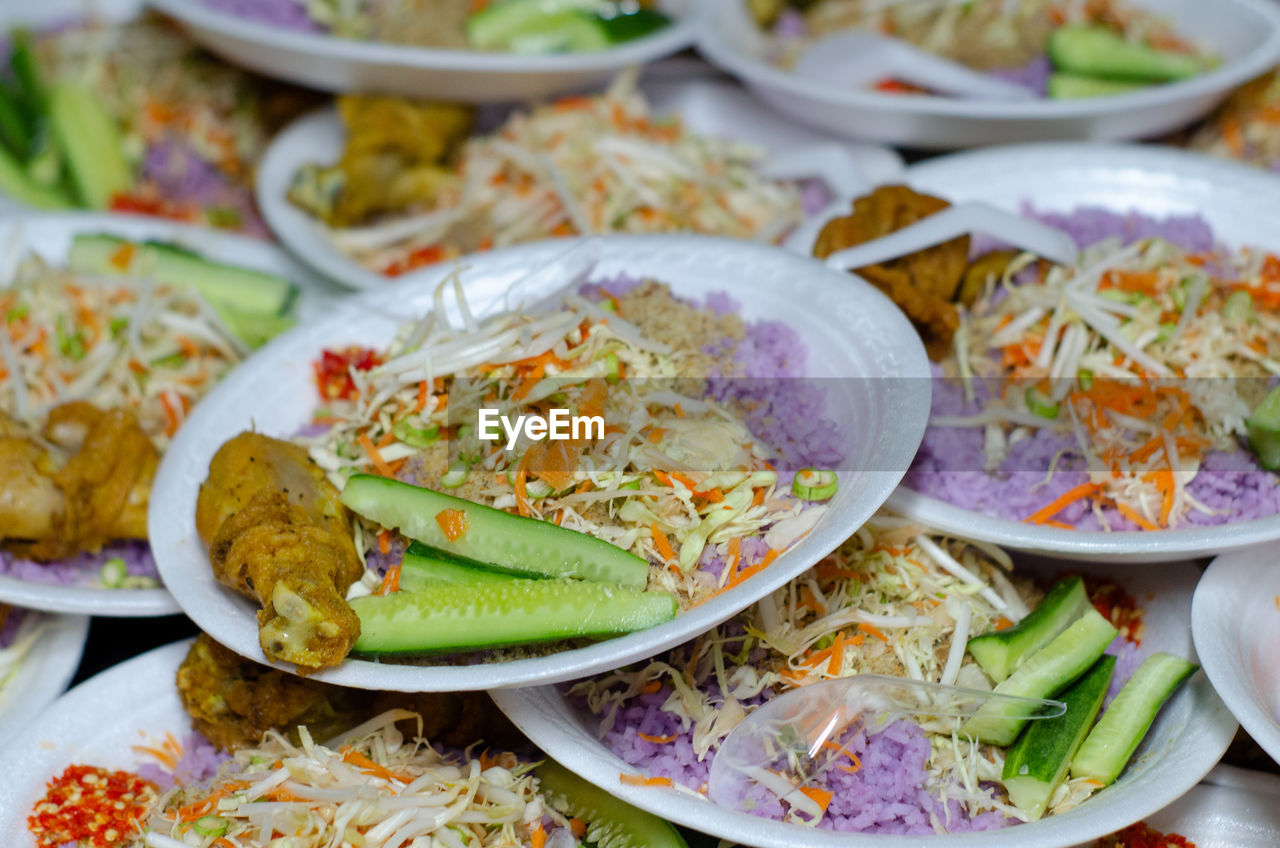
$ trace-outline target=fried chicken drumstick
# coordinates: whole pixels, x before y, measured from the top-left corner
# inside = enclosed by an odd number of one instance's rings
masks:
[[[269,659],[297,664],[303,672],[336,665],[345,658],[360,632],[359,620],[345,600],[346,590],[364,573],[352,539],[351,519],[336,490],[300,446],[247,431],[225,443],[211,461],[209,475],[199,491],[196,519],[197,530],[207,547],[217,580],[263,605],[258,615],[261,649]]]
[[[201,633],[177,672],[177,686],[184,708],[192,719],[194,728],[221,750],[230,751],[258,744],[266,730],[276,730],[296,739],[296,728],[303,724],[318,742],[333,737],[388,709],[401,708],[419,714],[423,720],[422,735],[433,742],[463,748],[481,739],[502,747],[518,744],[519,734],[484,693],[381,693],[349,689],[302,678],[246,660]],[[416,725],[408,731],[417,734]]]
[[[0,412],[0,542],[21,556],[48,561],[84,551],[96,551],[109,540],[146,539],[146,516],[150,488],[159,459],[158,451],[131,411],[119,410],[103,411],[85,402],[72,402],[53,408],[39,437]]]

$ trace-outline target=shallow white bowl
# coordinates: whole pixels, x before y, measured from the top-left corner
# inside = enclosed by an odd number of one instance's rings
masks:
[[[704,64],[672,61],[656,66],[641,86],[656,115],[678,114],[689,129],[705,136],[726,137],[757,146],[770,155],[807,149],[830,154],[830,146],[836,144],[844,151],[841,174],[828,175],[834,196],[852,196],[896,175],[902,168],[902,157],[885,147],[834,140],[831,136],[810,128],[777,122],[775,116],[736,85],[707,75],[716,73]],[[260,162],[256,180],[256,199],[264,220],[283,245],[318,272],[353,289],[384,288],[393,280],[362,265],[335,248],[323,223],[288,200],[287,193],[298,170],[305,164],[337,162],[345,145],[345,130],[335,109],[323,109],[297,120],[275,137]]]
[[[199,0],[149,0],[153,7],[177,20],[193,40],[226,60],[264,75],[327,91],[376,91],[420,98],[472,102],[492,102],[538,98],[601,84],[626,67],[643,64],[684,49],[694,41],[701,10],[697,0],[665,0],[658,5],[675,19],[671,25],[653,34],[605,51],[535,56],[499,52],[427,48],[339,38],[329,35],[281,29],[211,9]]]
[[[64,692],[79,666],[88,635],[89,617],[76,615],[58,615],[32,612],[28,614],[41,620],[43,629],[19,667],[0,688],[0,745],[14,739],[22,729]]]
[[[675,790],[621,784],[619,774],[636,772],[597,740],[598,719],[585,718],[572,707],[555,686],[493,692],[495,700],[519,728],[546,753],[576,773],[623,800],[669,820],[735,843],[763,848],[892,848],[950,846],[993,848],[1063,848],[1096,839],[1146,817],[1175,801],[1195,785],[1221,758],[1236,731],[1236,723],[1203,674],[1195,676],[1167,703],[1120,781],[1069,813],[992,832],[947,836],[895,836],[838,834],[761,818],[725,808]],[[1144,649],[1166,651],[1194,659],[1194,648],[1188,631],[1192,594],[1201,569],[1192,563],[1174,563],[1154,572],[1125,572],[1119,581],[1146,607]],[[1062,570],[1062,563],[1020,563],[1020,569],[1051,578]],[[1109,574],[1105,566],[1073,565],[1073,571],[1095,574]]]
[[[1224,60],[1219,68],[1189,80],[1111,97],[1061,101],[1045,100],[1006,102],[881,93],[816,82],[781,69],[764,58],[765,37],[747,13],[745,0],[705,0],[710,7],[699,37],[699,49],[710,61],[741,79],[761,98],[790,118],[854,137],[922,148],[949,149],[989,144],[1054,139],[1128,139],[1159,136],[1185,125],[1210,111],[1231,89],[1270,69],[1280,58],[1280,8],[1266,0],[1142,0],[1138,4],[1176,22],[1178,31],[1211,46]]]
[[[0,209],[0,237],[8,249],[11,227],[18,227],[16,244],[22,253],[34,251],[54,265],[64,264],[74,236],[83,233],[107,233],[135,240],[153,239],[178,243],[214,260],[229,262],[284,276],[300,286],[295,311],[301,322],[325,313],[341,292],[294,261],[284,251],[265,241],[144,216],[94,213],[19,214]],[[181,610],[166,589],[114,589],[60,586],[0,576],[0,602],[41,610],[113,617],[146,617],[168,615]]]
[[[916,189],[954,201],[982,200],[1015,212],[1028,200],[1040,211],[1066,212],[1082,206],[1098,206],[1118,211],[1134,210],[1155,216],[1201,215],[1224,243],[1233,246],[1251,245],[1280,251],[1280,231],[1274,227],[1275,210],[1280,208],[1280,178],[1247,166],[1174,149],[1146,146],[1066,143],[1018,145],[950,155],[915,165],[901,175],[902,181]],[[1280,516],[1237,522],[1227,526],[1139,532],[1103,532],[1067,530],[992,517],[903,488],[890,500],[896,509],[932,527],[1012,548],[1072,559],[1115,562],[1148,563],[1215,554],[1280,538]],[[836,214],[847,214],[847,205],[818,217],[790,240],[787,246],[808,255],[821,225]]]
[[[1220,556],[1211,563],[1196,592],[1192,620],[1194,639],[1206,671],[1223,700],[1253,739],[1274,759],[1280,763],[1280,567],[1273,546],[1261,546]]]
[[[0,833],[6,833],[5,844],[17,848],[35,848],[36,842],[26,827],[26,819],[34,804],[45,794],[47,782],[72,764],[89,764],[111,769],[133,770],[148,760],[132,746],[162,743],[167,731],[180,740],[191,731],[191,721],[182,707],[174,681],[177,670],[191,643],[183,641],[150,651],[103,672],[69,690],[23,727],[21,733],[8,741],[0,765],[0,784],[5,790],[0,809]]]
[[[593,277],[604,280],[624,273],[667,281],[679,295],[698,298],[715,291],[729,291],[748,320],[768,318],[800,328],[809,352],[806,375],[831,379],[828,401],[838,403],[853,417],[843,420],[858,440],[849,446],[839,491],[816,528],[759,575],[658,627],[544,657],[481,665],[423,667],[352,659],[315,675],[318,680],[361,688],[415,691],[471,690],[555,682],[614,668],[685,641],[730,616],[812,565],[841,542],[885,501],[919,444],[930,399],[923,347],[900,312],[873,287],[777,248],[695,236],[613,237],[600,239],[604,256]],[[442,267],[386,292],[367,292],[326,317],[276,339],[216,388],[180,430],[157,473],[148,526],[162,577],[187,614],[220,643],[256,661],[265,662],[259,646],[255,604],[217,583],[194,525],[198,486],[206,478],[210,458],[227,439],[251,427],[268,435],[287,437],[308,423],[317,404],[311,363],[325,347],[385,346],[401,324],[428,311],[437,282],[452,270]],[[556,240],[471,256],[462,280],[477,312],[524,274],[562,254],[572,241]],[[822,313],[811,310],[820,297],[826,305]]]

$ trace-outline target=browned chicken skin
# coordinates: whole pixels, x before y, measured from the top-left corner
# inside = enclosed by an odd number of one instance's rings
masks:
[[[177,673],[178,694],[196,729],[219,748],[227,751],[258,744],[265,732],[272,729],[294,736],[298,725],[305,725],[314,738],[322,742],[385,710],[399,707],[422,715],[424,736],[431,741],[462,748],[482,738],[499,746],[515,744],[519,736],[488,697],[482,693],[428,694],[377,693],[343,688],[291,675],[244,659],[201,633]]]
[[[124,410],[103,411],[85,402],[72,402],[53,409],[39,438],[26,432],[10,418],[0,415],[0,540],[21,556],[47,561],[97,549],[110,540],[146,538],[146,514],[150,488],[160,456],[157,450],[132,413]]]
[[[196,518],[198,532],[208,548],[216,579],[262,605],[259,615],[260,643],[266,657],[296,664],[305,671],[336,665],[345,658],[360,632],[359,620],[345,600],[346,589],[364,573],[352,540],[351,519],[336,490],[300,446],[247,431],[226,442],[211,461],[209,474],[199,493]]]

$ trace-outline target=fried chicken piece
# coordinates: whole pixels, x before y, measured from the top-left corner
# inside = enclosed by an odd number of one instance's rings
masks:
[[[39,560],[51,560],[98,549],[112,539],[146,539],[146,515],[150,489],[160,454],[133,414],[125,410],[103,411],[85,402],[72,402],[53,409],[42,432],[43,443],[6,417],[0,417],[0,539],[20,555]]]
[[[423,735],[431,741],[462,748],[482,738],[499,746],[516,745],[519,735],[484,693],[379,693],[349,689],[299,677],[244,659],[201,633],[176,674],[179,697],[196,730],[221,750],[230,751],[258,744],[266,731],[273,729],[295,738],[298,725],[305,725],[315,740],[322,742],[353,727],[367,719],[392,708],[408,709],[423,716]],[[405,732],[417,734],[416,724]]]
[[[932,358],[937,359],[946,354],[960,321],[955,303],[968,262],[970,237],[962,236],[943,244],[884,263],[857,269],[858,273],[886,294],[899,306],[918,329]],[[833,253],[889,234],[947,208],[950,204],[939,198],[918,193],[904,185],[879,187],[871,194],[854,200],[852,214],[829,221],[818,236],[813,255],[823,259]]]
[[[347,590],[364,572],[352,539],[351,519],[337,491],[301,446],[247,431],[225,443],[211,461],[209,475],[199,491],[196,519],[198,533],[209,549],[211,563],[218,581],[263,605],[258,615],[262,650],[270,659],[295,663],[305,672],[336,665],[346,657],[360,632],[359,620],[344,598]]]

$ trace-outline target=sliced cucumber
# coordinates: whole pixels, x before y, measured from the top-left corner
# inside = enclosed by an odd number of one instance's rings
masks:
[[[132,172],[124,156],[122,139],[113,118],[105,110],[96,94],[85,85],[64,81],[54,86],[49,96],[50,117],[55,137],[66,162],[78,196],[83,205],[97,209],[106,209],[116,195],[129,192],[133,181]]]
[[[1048,43],[1048,51],[1055,70],[1083,76],[1115,80],[1165,82],[1184,79],[1200,73],[1204,68],[1200,59],[1193,55],[1160,50],[1129,41],[1109,27],[1072,25],[1060,27],[1053,32]]]
[[[587,13],[597,13],[607,5],[601,0],[503,0],[489,4],[485,9],[470,16],[465,23],[468,40],[472,47],[484,50],[505,49],[510,41],[530,29],[536,29],[546,18],[570,12]]]
[[[536,24],[523,29],[509,40],[505,46],[510,52],[533,55],[557,53],[578,53],[604,50],[610,46],[608,34],[602,19],[595,15],[572,11],[540,18]]]
[[[411,539],[460,557],[511,571],[560,578],[574,578],[637,588],[647,585],[650,565],[643,559],[599,539],[546,522],[514,515],[446,494],[373,475],[357,475],[348,480],[341,499],[351,510],[385,527],[394,528]],[[462,534],[450,540],[436,518],[450,510],[462,512]]]
[[[1177,688],[1198,670],[1198,666],[1184,659],[1165,653],[1158,653],[1148,658],[1125,685],[1081,746],[1071,763],[1071,776],[1095,780],[1105,786],[1114,782],[1125,767],[1146,734],[1163,704]]]
[[[588,825],[584,841],[599,848],[688,848],[688,844],[672,825],[656,816],[628,805],[551,760],[547,760],[534,771],[540,782],[539,789],[549,806],[570,818],[576,818]]]
[[[402,591],[414,591],[430,584],[475,585],[529,578],[531,575],[499,570],[492,567],[465,560],[415,542],[410,545],[403,558],[399,584]]]
[[[1038,607],[1015,626],[1003,631],[987,633],[970,639],[967,648],[984,671],[996,684],[1004,681],[1031,655],[1050,642],[1081,616],[1090,604],[1081,578],[1075,577],[1059,581],[1054,585]]]
[[[1274,471],[1280,470],[1280,388],[1276,388],[1258,405],[1246,421],[1250,446],[1262,467]]]
[[[60,190],[43,184],[31,177],[21,163],[5,150],[0,147],[0,192],[25,205],[41,209],[62,209],[74,207],[72,200]]]
[[[1062,691],[1093,665],[1118,633],[1117,628],[1090,606],[1081,617],[1044,647],[1034,653],[1009,677],[994,688],[997,693],[1034,698],[1049,698]],[[1011,715],[1011,708],[994,701],[988,701],[962,727],[961,732],[982,742],[1003,747],[1011,745],[1027,720]]]
[[[1124,94],[1149,87],[1148,83],[1112,80],[1066,73],[1054,73],[1049,76],[1046,92],[1049,98],[1057,100],[1082,99],[1113,96]]]
[[[1104,701],[1115,668],[1116,658],[1105,654],[1086,674],[1059,696],[1067,708],[1062,716],[1037,720],[1031,723],[1007,752],[1001,780],[1013,803],[1033,821],[1040,819],[1046,811],[1054,793],[1065,779],[1074,756],[1091,728]]]
[[[453,652],[529,644],[570,638],[614,635],[649,628],[670,620],[676,615],[677,600],[671,595],[569,580],[512,580],[473,585],[430,585],[418,591],[360,597],[350,601],[361,622],[361,632],[353,651],[365,655],[415,655]]]
[[[239,313],[278,316],[288,314],[298,288],[286,279],[266,272],[212,261],[195,252],[174,244],[155,241],[135,243],[107,234],[83,234],[75,236],[69,256],[71,270],[96,274],[145,273],[161,283],[171,285],[191,285],[201,292],[214,306],[234,310]]]

